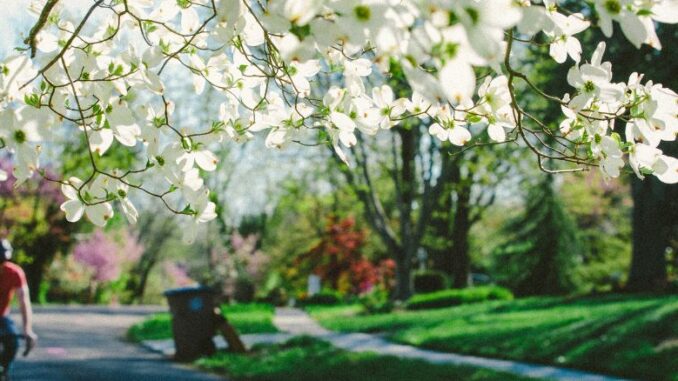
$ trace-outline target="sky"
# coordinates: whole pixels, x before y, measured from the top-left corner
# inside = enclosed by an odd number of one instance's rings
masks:
[[[33,0],[0,0],[0,10],[2,10],[0,17],[0,58],[8,56],[14,48],[21,45],[23,40],[38,17],[28,11],[29,6]],[[76,12],[83,9],[94,2],[91,0],[66,0],[61,2],[67,11]]]
[[[13,48],[17,46],[22,39],[21,37],[26,35],[30,27],[30,23],[36,19],[27,12],[27,8],[30,2],[26,0],[0,0],[0,9],[2,9],[2,13],[0,16],[0,42],[0,57],[5,57],[10,53]]]

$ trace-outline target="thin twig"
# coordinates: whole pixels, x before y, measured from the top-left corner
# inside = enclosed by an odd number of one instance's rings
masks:
[[[48,0],[45,5],[40,14],[37,22],[31,29],[28,36],[24,41],[25,44],[29,45],[31,53],[31,58],[34,58],[36,53],[36,38],[38,34],[47,22],[50,14],[52,10],[59,0]]]

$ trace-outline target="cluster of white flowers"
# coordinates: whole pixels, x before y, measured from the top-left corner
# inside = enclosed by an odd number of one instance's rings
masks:
[[[511,136],[525,136],[523,124],[529,119],[516,98],[514,80],[530,81],[512,67],[512,47],[542,33],[549,39],[549,53],[557,63],[575,61],[567,80],[576,90],[563,97],[544,96],[561,104],[565,118],[560,128],[562,137],[576,147],[586,147],[586,157],[561,155],[564,160],[581,164],[598,164],[608,176],[618,176],[626,158],[639,177],[651,173],[666,182],[678,182],[678,160],[665,156],[657,146],[663,140],[675,140],[678,129],[678,95],[653,82],[641,83],[642,75],[633,75],[627,83],[612,83],[611,64],[602,60],[604,44],[599,45],[590,62],[581,64],[582,48],[575,35],[591,27],[590,12],[562,13],[555,1],[501,0],[280,0],[263,2],[246,0],[97,0],[81,20],[72,20],[57,6],[51,11],[26,52],[0,60],[0,146],[14,154],[14,176],[21,182],[39,170],[40,147],[66,131],[80,134],[90,149],[91,173],[85,180],[67,176],[61,181],[67,201],[61,206],[71,222],[86,214],[93,223],[103,225],[113,214],[114,201],[132,223],[138,212],[127,196],[132,189],[158,197],[174,212],[191,217],[194,226],[217,217],[202,177],[216,169],[218,160],[211,150],[222,141],[246,141],[259,131],[267,131],[266,146],[278,148],[302,138],[304,131],[322,130],[338,155],[347,161],[344,150],[358,143],[357,132],[372,135],[410,118],[421,118],[435,137],[459,146],[468,144],[480,125],[491,141],[504,142]],[[660,49],[653,22],[678,23],[678,0],[596,0],[594,9],[604,33],[609,37],[615,20],[633,45],[647,44]],[[189,80],[198,96],[209,86],[221,96],[220,112],[209,126],[175,126],[172,120],[177,101],[166,89],[169,80]],[[138,167],[115,169],[101,166],[99,158],[112,150],[130,149],[138,160]],[[386,81],[397,68],[412,89],[410,99],[398,98]],[[625,138],[614,126],[621,120],[626,122]],[[475,77],[479,71],[487,73],[482,81]],[[38,14],[44,9],[37,4],[31,8]],[[189,241],[195,228],[186,229]]]

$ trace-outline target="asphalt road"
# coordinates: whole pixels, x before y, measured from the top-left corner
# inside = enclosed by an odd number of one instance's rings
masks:
[[[197,372],[186,366],[174,363],[136,345],[124,341],[124,335],[128,327],[151,313],[166,310],[161,307],[39,307],[35,309],[34,329],[39,336],[38,346],[25,358],[18,355],[12,374],[12,381],[155,381],[210,381],[223,379],[215,376]],[[15,310],[13,316],[20,327],[20,320]]]

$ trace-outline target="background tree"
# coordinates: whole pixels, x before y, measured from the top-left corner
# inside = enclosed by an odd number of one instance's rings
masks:
[[[488,159],[509,158],[510,149],[464,151],[446,142],[441,142],[427,133],[433,121],[428,118],[407,120],[390,128],[390,140],[375,141],[371,144],[365,141],[352,150],[357,169],[351,170],[339,163],[347,182],[362,204],[365,218],[380,238],[397,265],[395,298],[406,300],[411,294],[411,274],[417,254],[426,245],[434,256],[434,265],[452,276],[456,287],[466,287],[469,281],[470,267],[468,238],[470,229],[480,218],[484,209],[494,202],[494,190],[500,179],[509,174],[509,160],[502,161],[494,168],[488,169]],[[388,82],[398,97],[412,97],[412,91],[399,64],[392,63]],[[481,191],[480,184],[485,184]]]
[[[497,249],[495,271],[500,282],[509,286],[517,295],[551,294],[562,294],[576,290],[577,282],[575,269],[581,257],[582,250],[575,224],[565,210],[554,188],[552,175],[546,175],[527,192],[525,211],[522,216],[508,222],[504,231],[506,243]]]
[[[8,180],[0,183],[0,236],[8,237],[16,249],[15,260],[24,268],[31,293],[31,298],[35,301],[44,300],[46,287],[43,283],[47,269],[58,254],[67,254],[72,243],[74,233],[79,229],[79,225],[70,223],[65,220],[63,213],[59,208],[64,199],[57,184],[41,179],[31,179],[23,187],[15,188],[15,178],[11,176]],[[0,158],[0,170],[8,170],[12,165],[10,160],[6,158]]]
[[[504,181],[510,176],[518,176],[514,167],[515,159],[521,151],[512,146],[489,146],[480,146],[462,153],[452,154],[446,160],[452,160],[453,175],[442,191],[431,215],[427,232],[423,244],[433,264],[433,268],[444,272],[450,276],[453,288],[462,288],[470,285],[472,264],[471,247],[471,230],[483,217],[488,208],[494,205],[497,197],[497,192],[503,189]],[[501,163],[493,168],[492,164],[496,158],[501,158]]]
[[[629,290],[648,291],[665,288],[668,283],[667,272],[667,252],[670,248],[675,252],[678,248],[676,241],[678,234],[678,186],[657,181],[653,176],[647,176],[643,181],[631,175],[633,206],[633,246],[631,266],[627,286]],[[610,51],[614,53],[613,62],[621,67],[618,73],[619,78],[623,78],[634,70],[635,65],[646,65],[651,62],[653,68],[649,75],[657,82],[662,82],[674,88],[678,87],[678,50],[669,48],[658,51],[645,48],[639,53],[628,48],[619,37],[611,41]],[[674,25],[661,25],[656,32],[660,39],[675,41],[678,37],[678,26]],[[670,155],[678,155],[678,142],[663,142],[661,148]]]
[[[137,225],[137,230],[140,242],[144,245],[144,249],[139,258],[131,269],[129,274],[129,278],[126,285],[126,289],[129,294],[130,302],[143,303],[150,275],[157,265],[168,259],[172,247],[180,244],[180,240],[173,233],[177,231],[177,224],[170,218],[158,218],[158,214],[143,214],[140,219]]]
[[[125,286],[128,282],[128,271],[132,264],[138,261],[144,251],[144,247],[137,242],[137,238],[126,229],[105,232],[99,229],[91,234],[88,238],[78,242],[73,251],[73,258],[75,262],[83,266],[89,273],[89,285],[88,302],[115,302],[126,301],[130,298],[123,293]]]
[[[634,205],[632,217],[633,230],[632,243],[633,247],[631,264],[628,276],[627,289],[640,291],[661,289],[667,285],[667,249],[676,250],[675,243],[678,230],[678,215],[676,201],[678,197],[678,187],[658,181],[651,175],[641,180],[627,170],[628,176],[626,181],[631,183],[631,193]],[[650,68],[646,75],[655,82],[674,88],[678,85],[678,79],[675,74],[678,70],[678,56],[675,49],[668,48],[657,50],[645,45],[638,50],[625,39],[621,30],[615,25],[614,35],[606,40],[609,59],[615,68],[613,81],[626,81],[632,73],[638,71],[640,67]],[[567,91],[567,84],[557,78],[567,75],[567,69],[552,62],[542,60],[537,57],[533,61],[539,63],[535,65],[535,72],[541,73],[536,81],[548,93],[561,93]],[[557,124],[554,116],[559,114],[558,105],[537,99],[530,103],[541,108],[540,114],[547,123]],[[678,26],[669,24],[662,24],[657,26],[657,35],[661,41],[674,41],[678,36]],[[604,37],[599,30],[589,30],[579,36],[585,46]],[[675,141],[662,143],[661,148],[668,154],[675,155],[678,151],[678,145]],[[579,2],[563,2],[563,6],[575,9],[580,6]],[[617,131],[622,134],[625,126],[623,122],[617,124]],[[533,50],[533,54],[539,55],[538,50]]]
[[[575,222],[582,246],[581,259],[576,268],[577,275],[583,290],[606,291],[619,291],[627,278],[630,265],[631,251],[631,212],[633,202],[628,182],[617,179],[605,179],[598,173],[592,171],[562,176],[558,187],[560,196],[567,212]]]

